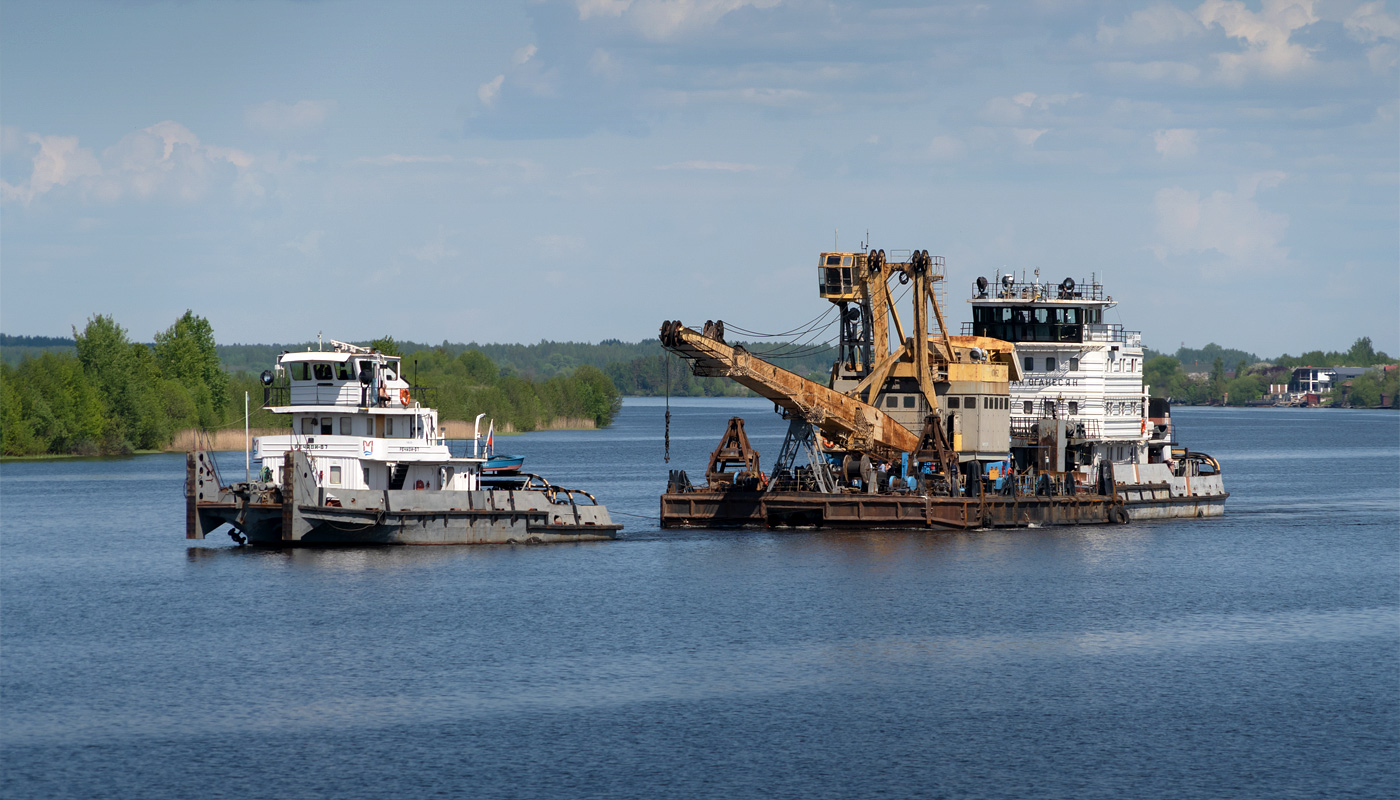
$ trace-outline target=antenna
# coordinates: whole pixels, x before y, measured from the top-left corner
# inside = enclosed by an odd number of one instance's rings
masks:
[[[318,330],[318,351],[322,351],[322,332]]]
[[[834,228],[834,245],[833,249],[839,251],[839,228]]]

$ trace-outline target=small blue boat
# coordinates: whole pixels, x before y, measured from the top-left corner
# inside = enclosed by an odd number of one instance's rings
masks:
[[[484,475],[512,475],[518,473],[523,465],[524,457],[509,455],[494,455],[485,461],[481,468]]]

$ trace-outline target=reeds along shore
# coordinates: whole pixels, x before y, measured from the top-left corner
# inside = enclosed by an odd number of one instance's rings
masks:
[[[217,451],[242,451],[245,446],[244,430],[240,429],[222,429],[208,434],[205,442],[212,440],[212,450]],[[556,430],[595,429],[596,425],[593,419],[585,417],[559,417],[542,424],[537,430]],[[447,420],[442,422],[443,431],[447,439],[471,439],[473,434],[473,421]],[[175,435],[165,452],[183,452],[195,449],[196,429],[184,429]],[[250,430],[250,437],[285,435],[288,429],[284,428],[267,429],[263,428]],[[497,426],[495,433],[502,434],[518,433],[510,422],[506,422]],[[485,436],[487,432],[487,421],[483,420],[480,435]]]

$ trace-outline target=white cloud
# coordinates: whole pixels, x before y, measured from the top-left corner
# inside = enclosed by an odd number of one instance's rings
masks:
[[[480,85],[477,92],[480,102],[488,107],[493,105],[499,93],[505,79],[505,74],[500,74],[491,80]]]
[[[79,146],[77,137],[28,135],[28,142],[38,145],[29,179],[15,186],[4,181],[3,199],[27,204],[58,187],[72,186],[98,202],[114,202],[129,195],[141,199],[166,195],[187,202],[201,198],[213,183],[222,183],[232,188],[239,199],[256,199],[264,193],[251,169],[255,160],[241,150],[202,143],[192,131],[177,122],[164,121],[127,135],[96,158],[90,149]]]
[[[336,102],[329,100],[301,100],[294,103],[286,103],[278,101],[270,101],[246,108],[244,116],[245,125],[253,130],[274,134],[303,133],[320,127],[336,107]]]
[[[779,5],[782,0],[576,0],[580,20],[586,20],[593,17],[621,17],[646,38],[654,40],[664,40],[683,33],[712,26],[729,13],[748,7],[764,9]]]
[[[320,258],[320,242],[326,231],[317,229],[309,231],[301,237],[282,243],[284,248],[294,250],[309,258]]]
[[[1013,134],[1017,141],[1024,146],[1029,147],[1033,146],[1038,139],[1048,131],[1048,129],[1013,128]]]
[[[1343,22],[1344,28],[1353,38],[1362,43],[1373,43],[1383,38],[1394,39],[1400,38],[1400,20],[1384,12],[1384,4],[1378,1],[1363,4],[1355,9]]]
[[[1400,53],[1395,45],[1388,43],[1383,43],[1367,50],[1367,61],[1373,72],[1383,74],[1395,68],[1400,62]]]
[[[1227,269],[1251,270],[1287,265],[1289,251],[1279,244],[1290,222],[1286,215],[1268,212],[1260,208],[1255,198],[1257,191],[1279,185],[1286,178],[1283,172],[1267,172],[1241,177],[1235,192],[1216,191],[1204,197],[1198,192],[1178,187],[1165,188],[1157,192],[1154,201],[1157,233],[1160,239],[1152,248],[1158,259],[1165,262],[1172,256],[1213,253],[1223,257]]]
[[[28,206],[36,196],[44,194],[57,186],[61,186],[101,174],[101,165],[90,150],[79,147],[78,137],[48,136],[29,134],[26,138],[30,144],[38,145],[38,152],[33,158],[33,168],[29,179],[15,186],[0,180],[0,198],[6,201],[16,201]]]
[[[580,20],[586,20],[595,16],[607,16],[618,17],[631,6],[633,0],[577,0],[576,4],[579,12]]]
[[[1134,12],[1125,19],[1122,25],[1116,26],[1101,22],[1096,35],[1096,41],[1106,45],[1143,46],[1177,41],[1202,35],[1205,30],[1201,22],[1190,14],[1168,3],[1159,3],[1144,9]]]
[[[243,171],[252,165],[252,158],[241,151],[217,146],[203,145],[195,134],[183,125],[172,121],[165,121],[128,135],[102,153],[103,172],[92,181],[91,192],[98,199],[111,202],[128,195],[144,198],[160,195],[172,195],[183,201],[193,201],[203,196],[221,166],[230,165]]]
[[[439,228],[437,235],[419,247],[410,249],[408,253],[419,261],[432,264],[437,264],[445,260],[459,255],[458,251],[449,247],[447,241],[450,235],[445,229]]]
[[[1182,158],[1196,155],[1198,149],[1197,140],[1197,131],[1189,129],[1165,129],[1154,132],[1154,140],[1156,151],[1166,158]]]
[[[1248,77],[1258,74],[1274,76],[1290,74],[1310,66],[1312,62],[1311,49],[1290,41],[1292,32],[1317,21],[1313,0],[1265,0],[1260,13],[1251,12],[1240,0],[1207,0],[1196,11],[1196,17],[1207,27],[1218,26],[1229,36],[1243,41],[1245,48],[1243,52],[1215,54],[1221,78],[1226,82],[1237,83]]]
[[[759,167],[753,164],[728,162],[694,160],[658,166],[654,169],[663,170],[688,170],[709,171],[742,172],[757,171]]]
[[[512,59],[512,63],[517,66],[523,65],[530,60],[538,53],[538,47],[532,44],[521,48],[516,51]]]
[[[1045,95],[1039,95],[1033,92],[1025,91],[1011,97],[994,97],[985,104],[982,114],[983,118],[995,123],[1006,124],[1016,124],[1025,120],[1028,114],[1049,112],[1055,107],[1067,104],[1082,97],[1081,93]]]

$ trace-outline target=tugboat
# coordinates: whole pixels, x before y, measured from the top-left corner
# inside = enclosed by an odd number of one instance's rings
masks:
[[[978,528],[1125,522],[1135,518],[1220,515],[1227,497],[1216,460],[1175,444],[1166,402],[1150,399],[1141,380],[1141,336],[1101,323],[1102,311],[1113,304],[1094,280],[1080,288],[1069,279],[1056,288],[1001,278],[995,297],[985,277],[974,284],[974,323],[962,336],[949,335],[940,309],[945,261],[922,250],[820,253],[817,293],[837,307],[839,350],[826,384],[789,372],[724,339],[724,321],[707,321],[699,331],[672,320],[661,325],[661,346],[689,362],[695,375],[729,377],[772,401],[789,424],[787,437],[768,473],[735,417],[711,458],[703,484],[693,484],[684,471],[672,470],[659,508],[662,527],[799,526],[847,528]],[[902,319],[896,306],[894,279],[911,294],[912,312]]]
[[[1030,280],[1009,273],[977,278],[972,287],[972,322],[963,324],[964,333],[1015,343],[1023,379],[1010,382],[1011,455],[1021,465],[1036,463],[1042,469],[1077,471],[1083,481],[1098,473],[1101,465],[1109,465],[1129,519],[1217,516],[1223,514],[1226,497],[1219,463],[1207,454],[1189,450],[1175,441],[1168,399],[1151,397],[1143,380],[1144,358],[1140,332],[1124,330],[1123,325],[1104,322],[1104,312],[1117,304],[1093,274],[1088,281],[1066,278],[1058,284],[1040,281],[1038,269]]]
[[[442,431],[430,388],[410,385],[402,376],[400,358],[332,339],[332,349],[282,353],[273,369],[261,373],[266,408],[292,418],[288,435],[258,437],[249,456],[260,465],[256,478],[225,485],[211,452],[201,447],[187,454],[186,539],[200,539],[226,523],[234,541],[273,546],[310,545],[540,543],[612,539],[621,528],[589,492],[552,485],[541,476],[516,471],[509,482],[482,481],[491,453],[483,451],[476,436],[470,454],[454,455]]]

